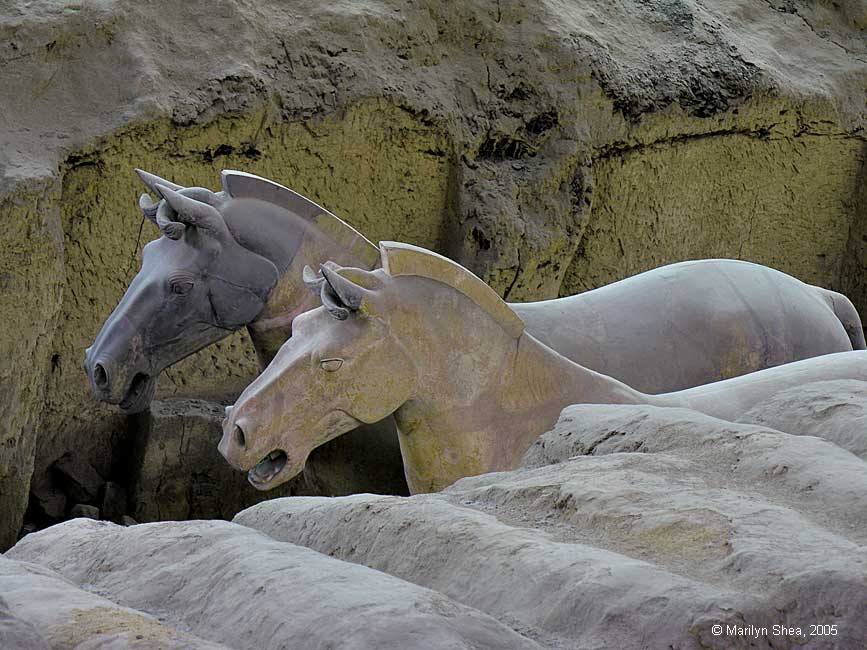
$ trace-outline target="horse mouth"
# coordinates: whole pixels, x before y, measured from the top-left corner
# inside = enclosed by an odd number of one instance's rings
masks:
[[[137,373],[134,377],[126,394],[119,404],[120,409],[128,413],[135,413],[144,409],[149,401],[151,377],[144,373]]]
[[[260,490],[268,489],[273,480],[285,469],[288,461],[288,456],[285,451],[277,449],[271,452],[258,463],[258,464],[248,471],[248,481],[256,488]]]

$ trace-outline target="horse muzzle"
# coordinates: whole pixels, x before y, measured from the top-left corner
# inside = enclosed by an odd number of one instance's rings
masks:
[[[122,411],[132,414],[146,409],[153,397],[156,382],[154,377],[149,373],[139,369],[129,367],[105,355],[94,355],[92,346],[86,350],[84,367],[88,377],[92,393],[97,400],[119,406]]]

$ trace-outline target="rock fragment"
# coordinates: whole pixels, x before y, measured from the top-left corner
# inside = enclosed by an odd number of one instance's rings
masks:
[[[101,488],[105,481],[87,460],[74,453],[70,452],[65,454],[52,466],[58,477],[59,482],[71,503],[96,503]]]
[[[70,511],[69,515],[71,519],[80,518],[85,518],[97,520],[101,519],[99,508],[86,504],[76,504]]]

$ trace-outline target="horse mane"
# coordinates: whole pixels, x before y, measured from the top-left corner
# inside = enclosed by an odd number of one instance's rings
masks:
[[[431,251],[405,243],[390,241],[382,241],[379,246],[383,269],[392,277],[405,276],[419,276],[440,282],[449,286],[466,296],[486,312],[514,338],[520,337],[524,330],[524,323],[521,319],[492,288],[466,268],[443,256]]]
[[[222,170],[221,175],[222,189],[229,199],[251,199],[265,202],[292,213],[313,226],[318,233],[324,235],[347,251],[360,263],[366,264],[368,268],[374,268],[379,262],[379,254],[376,246],[350,225],[326,209],[300,194],[271,180],[241,171],[231,170]]]

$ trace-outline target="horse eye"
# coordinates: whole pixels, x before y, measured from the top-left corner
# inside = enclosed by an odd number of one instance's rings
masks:
[[[343,363],[343,359],[337,358],[330,358],[328,359],[324,359],[320,361],[320,367],[324,370],[328,372],[333,372],[339,370]]]
[[[190,281],[177,281],[170,284],[171,293],[181,295],[188,293],[192,288],[194,284]]]

